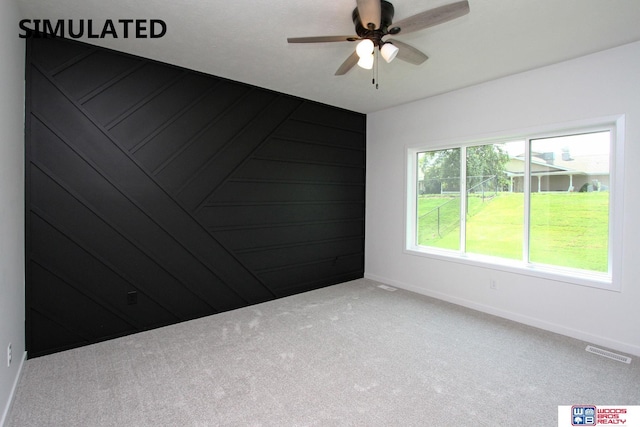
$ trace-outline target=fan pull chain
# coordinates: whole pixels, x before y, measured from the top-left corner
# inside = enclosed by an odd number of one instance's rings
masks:
[[[374,64],[372,68],[372,85],[375,84],[375,66],[376,68],[375,59],[375,50],[374,53]]]
[[[379,70],[378,65],[380,61],[380,55],[379,48],[378,51],[376,53],[376,90],[378,90],[379,76]]]
[[[376,90],[378,90],[379,72],[378,74],[379,53],[378,49],[374,50],[374,66],[372,70],[373,75],[372,80],[372,84],[375,84]]]

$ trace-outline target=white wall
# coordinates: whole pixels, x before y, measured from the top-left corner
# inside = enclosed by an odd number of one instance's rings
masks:
[[[614,49],[371,114],[367,118],[367,154],[366,277],[539,327],[640,356],[640,197],[640,41]],[[412,255],[403,252],[404,216],[405,145],[448,141],[509,132],[515,130],[609,116],[626,114],[623,241],[622,256],[621,293]],[[498,290],[489,290],[489,277],[498,280]]]
[[[10,397],[25,353],[24,314],[24,160],[24,72],[25,42],[18,37],[18,24],[20,16],[15,0],[0,0],[0,210],[0,418],[0,426],[3,422]],[[11,366],[7,368],[7,345],[12,344],[13,360]]]

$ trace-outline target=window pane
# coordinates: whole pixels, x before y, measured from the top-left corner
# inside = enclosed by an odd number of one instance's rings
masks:
[[[467,148],[466,168],[467,180],[466,252],[512,259],[522,260],[524,212],[524,198],[522,182],[524,170],[523,166],[524,140],[500,144],[491,144]]]
[[[531,186],[530,211],[530,262],[604,272],[608,272],[609,200],[610,172],[609,168],[610,132],[601,132],[532,140],[530,148]]]
[[[458,250],[460,246],[460,148],[444,150],[423,152],[417,154],[417,190],[417,245]]]

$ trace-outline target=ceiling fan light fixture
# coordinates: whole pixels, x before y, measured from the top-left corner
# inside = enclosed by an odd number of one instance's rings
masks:
[[[397,40],[382,40],[389,35],[405,34],[429,28],[463,16],[470,13],[469,0],[448,0],[453,2],[415,14],[393,23],[394,7],[389,0],[356,0],[356,7],[351,14],[351,19],[355,27],[355,35],[334,36],[298,37],[287,39],[288,43],[304,43],[351,42],[358,41],[355,51],[343,62],[334,74],[341,77],[358,64],[362,68],[371,69],[375,67],[373,83],[376,79],[378,70],[376,47],[380,51],[380,55],[389,63],[397,56],[403,61],[416,65],[421,64],[429,58],[419,50],[407,44]]]
[[[390,63],[396,56],[398,54],[399,48],[394,45],[390,43],[385,43],[380,49],[380,53],[387,63]]]
[[[374,49],[374,44],[372,40],[368,39],[364,39],[359,43],[358,44],[356,48],[357,55],[362,59],[367,57],[371,55]]]
[[[373,53],[372,53],[367,56],[361,56],[357,64],[362,68],[369,70],[373,68],[374,62],[374,57]]]

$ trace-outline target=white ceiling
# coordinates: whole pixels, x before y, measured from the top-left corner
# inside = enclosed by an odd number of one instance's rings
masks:
[[[355,67],[346,76],[336,77],[333,73],[355,48],[354,43],[287,44],[287,37],[355,34],[351,16],[356,0],[93,0],[18,0],[24,19],[91,19],[100,27],[106,19],[161,19],[167,23],[167,35],[158,39],[91,39],[87,42],[336,106],[364,113],[377,111],[408,102],[640,40],[640,0],[469,0],[471,10],[468,15],[438,26],[396,38],[421,50],[431,58],[419,67],[397,60],[390,64],[380,61],[378,90],[371,83],[372,72]],[[393,0],[396,21],[454,0]]]

